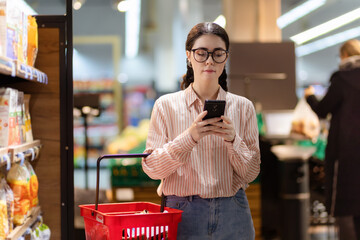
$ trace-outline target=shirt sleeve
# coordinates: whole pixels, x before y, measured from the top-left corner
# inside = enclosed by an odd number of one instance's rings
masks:
[[[256,179],[260,171],[260,161],[259,138],[257,122],[255,110],[252,104],[248,104],[247,111],[247,119],[244,128],[245,128],[245,132],[241,138],[240,136],[240,132],[237,133],[233,142],[225,142],[227,147],[230,160],[235,172],[247,183],[249,183]]]
[[[338,107],[341,103],[342,99],[342,88],[338,77],[338,73],[334,73],[331,78],[330,81],[330,85],[327,92],[323,98],[319,102],[317,99],[314,95],[309,95],[306,99],[308,103],[312,109],[318,116],[320,118],[326,118],[327,114],[329,113],[333,113]]]
[[[170,140],[168,131],[172,130],[166,125],[169,121],[164,113],[162,106],[160,101],[157,101],[154,106],[151,117],[149,131],[146,146],[144,153],[152,153],[142,160],[142,166],[145,173],[152,179],[163,179],[176,171],[176,169],[183,165],[186,160],[189,159],[193,148],[196,144],[187,130],[172,140]]]

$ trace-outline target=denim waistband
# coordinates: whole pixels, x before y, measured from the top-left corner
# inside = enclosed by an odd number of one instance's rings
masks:
[[[198,195],[184,196],[182,197],[174,195],[168,195],[164,197],[167,199],[174,199],[178,200],[182,201],[180,200],[185,200],[192,201],[194,199],[205,199],[210,200],[215,198],[202,198]],[[239,191],[245,191],[241,188],[240,188],[238,192],[235,194],[239,193]]]
[[[192,201],[194,199],[201,199],[201,197],[197,195],[194,195],[181,197],[173,195],[169,195],[164,197],[167,199],[172,199],[181,200],[185,200]]]

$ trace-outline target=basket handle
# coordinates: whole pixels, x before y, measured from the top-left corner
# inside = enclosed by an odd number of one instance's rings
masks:
[[[96,191],[95,210],[98,210],[99,190],[100,172],[100,164],[101,160],[105,159],[122,158],[144,158],[150,155],[152,153],[147,153],[143,154],[112,154],[104,155],[100,156],[97,160],[97,170]],[[165,203],[164,198],[164,194],[162,194],[161,206],[160,211],[163,212],[164,210]],[[92,216],[94,216],[94,211],[92,211]]]

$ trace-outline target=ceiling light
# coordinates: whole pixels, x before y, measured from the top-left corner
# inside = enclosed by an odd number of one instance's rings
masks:
[[[309,0],[292,9],[281,16],[277,19],[277,24],[280,29],[282,29],[292,23],[308,14],[313,11],[317,9],[326,3],[326,0]]]
[[[360,27],[356,27],[330,36],[313,42],[308,44],[297,47],[295,51],[297,57],[302,57],[310,54],[327,48],[346,41],[352,39],[356,38],[360,36]]]
[[[138,54],[139,42],[140,24],[141,0],[132,0],[128,2],[130,5],[128,11],[126,12],[125,19],[125,42],[126,46],[125,51],[126,57],[131,58],[133,58]]]
[[[82,7],[85,2],[85,0],[73,0],[73,8],[74,10],[78,10]]]
[[[226,24],[226,17],[225,19],[224,15],[220,15],[214,20],[214,24],[215,23],[219,25],[224,28],[225,28]]]
[[[119,4],[118,2],[117,7],[118,11],[123,12],[125,12],[129,10],[130,6],[130,4],[128,0],[122,0],[124,1],[119,1]]]
[[[315,27],[298,34],[291,37],[289,38],[293,41],[298,44],[301,44],[306,42],[317,37],[327,33],[347,24],[356,20],[360,18],[360,8],[358,8],[354,10],[347,13]]]

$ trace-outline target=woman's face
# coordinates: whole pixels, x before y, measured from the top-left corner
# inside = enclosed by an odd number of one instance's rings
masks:
[[[222,73],[226,63],[227,59],[221,63],[216,63],[213,59],[211,54],[206,61],[202,62],[198,62],[199,58],[198,56],[194,56],[195,53],[192,51],[186,51],[187,57],[191,64],[194,72],[194,81],[209,81],[214,81],[218,84],[218,78]],[[193,49],[200,49],[205,50],[209,52],[212,52],[216,50],[226,50],[226,46],[224,41],[220,37],[216,35],[208,34],[210,35],[203,35],[196,40],[192,48]],[[221,58],[218,54],[216,58]],[[196,61],[194,57],[198,57]]]

